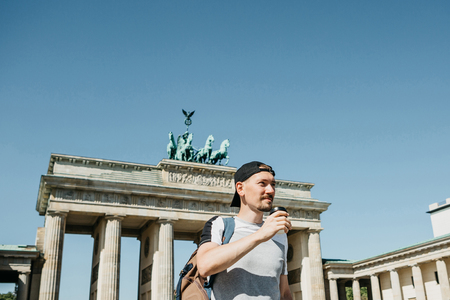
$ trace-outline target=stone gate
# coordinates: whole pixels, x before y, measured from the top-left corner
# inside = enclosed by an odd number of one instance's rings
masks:
[[[173,300],[174,273],[173,268],[173,243],[174,239],[194,241],[198,243],[204,223],[214,215],[233,216],[238,210],[229,206],[234,193],[234,179],[236,168],[164,159],[156,165],[141,164],[57,154],[52,154],[47,173],[41,179],[36,208],[40,215],[45,216],[45,227],[38,229],[38,241],[43,241],[44,264],[40,275],[34,274],[33,281],[40,280],[39,291],[31,299],[47,300],[58,299],[64,234],[90,234],[93,238],[93,251],[90,294],[91,299],[118,299],[119,282],[120,242],[122,236],[137,238],[141,243],[139,271],[139,300]],[[320,215],[330,204],[310,197],[313,184],[277,179],[275,203],[288,209],[293,228],[288,235],[289,247],[288,258],[289,284],[295,300],[325,300],[319,233],[321,229]]]

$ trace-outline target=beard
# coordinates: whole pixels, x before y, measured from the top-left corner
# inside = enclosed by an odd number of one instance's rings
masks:
[[[261,198],[261,204],[258,208],[258,210],[264,212],[268,212],[272,209],[273,201],[273,197],[269,196],[264,196],[262,197]],[[271,201],[267,203],[264,200],[266,199],[270,199]]]

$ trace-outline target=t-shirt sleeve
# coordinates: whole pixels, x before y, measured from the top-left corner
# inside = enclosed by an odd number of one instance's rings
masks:
[[[222,245],[222,240],[224,228],[224,224],[223,220],[220,216],[216,216],[207,221],[203,229],[201,237],[200,245],[207,242],[213,242],[219,244],[217,245]]]

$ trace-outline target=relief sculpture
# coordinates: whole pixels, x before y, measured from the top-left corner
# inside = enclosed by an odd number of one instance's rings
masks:
[[[190,203],[189,201],[188,208],[190,210],[198,210],[198,203],[196,202],[191,201]]]
[[[178,209],[182,209],[183,205],[182,207],[182,201],[180,200],[176,200],[174,201],[173,202],[172,207]]]
[[[225,213],[229,213],[232,211],[228,204],[205,203],[197,201],[186,201],[179,199],[171,199],[151,197],[137,196],[124,195],[109,193],[97,193],[85,191],[76,191],[72,190],[58,189],[56,192],[56,198],[69,201],[80,201],[101,204],[135,205],[150,207],[155,207],[167,209],[186,209],[190,211],[198,211],[202,210],[212,212],[218,211]],[[216,178],[210,177],[208,181],[210,183],[225,182],[225,178]]]
[[[130,203],[129,198],[128,196],[121,196],[120,199],[120,204],[128,204]]]
[[[227,178],[209,175],[200,175],[202,174],[195,175],[186,173],[176,172],[168,172],[168,181],[171,182],[185,184],[191,184],[204,186],[232,188],[232,179],[227,179]]]

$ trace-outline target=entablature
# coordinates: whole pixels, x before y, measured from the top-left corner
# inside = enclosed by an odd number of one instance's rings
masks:
[[[368,276],[372,274],[379,274],[394,269],[408,268],[415,264],[425,264],[440,259],[450,257],[450,235],[438,238],[408,247],[387,253],[374,257],[358,261],[341,263],[325,263],[324,268],[325,273],[330,278],[348,278],[350,269],[354,275],[354,276],[359,278]]]

